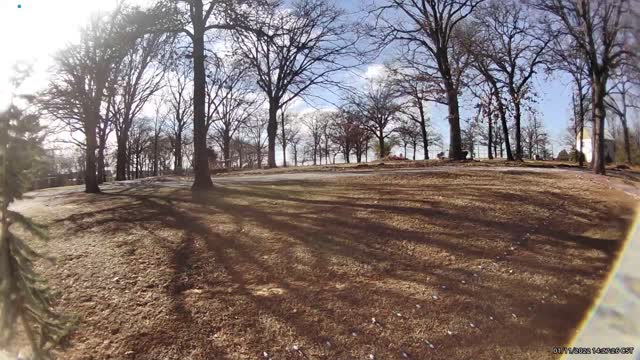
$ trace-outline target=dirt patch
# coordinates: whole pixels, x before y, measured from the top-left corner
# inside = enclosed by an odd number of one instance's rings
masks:
[[[362,359],[372,354],[381,359],[403,358],[402,352],[415,359],[475,359],[554,358],[552,347],[566,344],[595,298],[630,225],[636,203],[628,195],[570,174],[550,173],[462,171],[437,173],[344,177],[324,182],[290,181],[218,185],[214,192],[193,198],[187,189],[170,188],[157,184],[115,187],[100,195],[72,194],[37,196],[21,205],[25,213],[50,226],[49,254],[58,258],[57,265],[38,264],[59,294],[58,309],[79,315],[80,323],[60,359],[252,359],[261,358]]]

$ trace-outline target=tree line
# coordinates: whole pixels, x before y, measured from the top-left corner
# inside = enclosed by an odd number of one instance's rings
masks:
[[[49,86],[39,97],[43,113],[59,122],[71,135],[65,137],[83,150],[85,191],[98,192],[110,163],[115,163],[115,180],[194,169],[194,190],[211,188],[211,167],[276,166],[276,151],[282,150],[283,164],[333,162],[339,154],[345,162],[362,160],[372,148],[378,157],[387,156],[392,146],[422,151],[427,160],[430,148],[443,145],[443,139],[432,127],[428,109],[435,105],[446,106],[449,129],[448,157],[457,160],[476,153],[475,143],[484,145],[489,158],[504,157],[509,160],[548,156],[549,138],[537,116],[535,78],[556,73],[569,73],[575,84],[573,127],[577,136],[590,120],[595,136],[593,170],[604,174],[604,120],[620,119],[628,162],[631,144],[627,119],[637,85],[637,32],[632,11],[635,0],[596,1],[576,0],[531,0],[526,2],[486,0],[435,0],[419,2],[400,0],[378,0],[355,15],[327,0],[302,0],[289,4],[268,0],[262,0],[247,6],[241,1],[157,0],[146,9],[121,3],[113,11],[94,15],[81,32],[81,40],[58,51]],[[333,110],[295,114],[287,110],[295,102],[322,97],[323,91],[333,93],[338,102]],[[388,54],[382,75],[366,82],[348,80],[359,67],[376,59],[382,53]],[[476,113],[467,120],[460,117],[461,100],[475,104]]]

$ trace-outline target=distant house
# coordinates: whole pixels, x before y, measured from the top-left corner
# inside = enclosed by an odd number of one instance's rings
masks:
[[[587,162],[591,162],[593,155],[593,138],[591,129],[584,127],[582,139],[583,140],[582,147],[582,152]],[[614,140],[605,129],[605,141],[604,139],[605,147],[605,158],[607,162],[611,162],[615,157],[615,144]],[[578,133],[576,139],[576,150],[580,152],[580,133]]]

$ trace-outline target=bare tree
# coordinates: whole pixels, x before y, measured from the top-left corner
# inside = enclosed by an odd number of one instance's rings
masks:
[[[75,142],[85,149],[85,192],[92,193],[101,192],[98,185],[96,153],[98,125],[100,121],[103,102],[109,79],[115,65],[119,62],[132,38],[132,33],[125,31],[123,11],[119,8],[106,15],[95,15],[87,26],[82,29],[80,43],[73,45],[69,45],[54,56],[55,66],[54,74],[42,102],[44,109],[55,118],[64,122],[71,132],[81,133],[85,139]]]
[[[231,151],[230,147],[231,141],[239,130],[256,111],[262,103],[255,93],[255,86],[248,74],[247,69],[238,62],[232,61],[227,63],[221,62],[216,74],[211,77],[210,82],[217,84],[208,88],[215,88],[215,92],[209,96],[208,108],[211,108],[211,118],[215,117],[215,121],[211,121],[210,125],[213,130],[212,138],[222,150],[226,168],[230,168],[231,164]]]
[[[111,107],[114,94],[112,84],[107,86],[108,88],[105,101],[103,101],[104,112],[97,125],[97,173],[98,183],[101,184],[106,181],[106,154],[109,137],[114,129]],[[113,81],[109,82],[113,84]]]
[[[265,93],[269,107],[268,144],[268,167],[276,167],[275,151],[278,123],[277,112],[298,97],[310,96],[309,90],[313,88],[324,88],[343,85],[335,78],[339,73],[357,65],[359,52],[356,46],[358,39],[354,34],[354,25],[346,21],[348,15],[326,0],[301,0],[292,3],[288,9],[278,7],[266,12],[259,9],[254,12],[253,19],[257,26],[261,25],[262,34],[250,31],[240,31],[233,37],[239,52],[250,62],[256,73],[258,86]]]
[[[403,148],[403,153],[405,158],[408,158],[407,151],[407,147],[411,146],[413,153],[412,159],[415,160],[416,158],[416,151],[418,147],[419,142],[422,138],[422,131],[421,127],[419,123],[413,120],[408,117],[403,117],[400,121],[399,126],[395,130],[398,135],[400,141]]]
[[[578,48],[566,48],[562,46],[556,40],[553,44],[554,61],[556,69],[569,73],[573,81],[574,89],[572,96],[573,128],[573,144],[577,143],[576,149],[577,153],[577,160],[580,167],[584,166],[584,157],[583,153],[584,137],[584,130],[589,108],[589,94],[590,80],[585,61]]]
[[[174,151],[174,173],[181,174],[183,170],[183,158],[184,132],[191,121],[193,96],[189,88],[190,78],[191,78],[190,69],[178,66],[168,75],[168,96],[172,114],[169,118],[170,136],[171,144]]]
[[[529,117],[527,123],[523,128],[524,139],[523,144],[524,147],[527,151],[527,155],[529,159],[535,159],[536,157],[545,158],[546,154],[547,146],[549,142],[548,134],[537,114],[533,113]]]
[[[631,107],[638,107],[633,104],[634,100],[637,100],[638,96],[632,93],[632,89],[634,88],[632,80],[629,75],[631,72],[631,66],[623,64],[616,72],[613,79],[615,83],[608,92],[608,95],[605,99],[605,104],[610,111],[618,117],[622,126],[624,145],[624,150],[627,163],[632,164],[631,147],[628,120],[628,114]]]
[[[346,163],[350,163],[350,160],[353,149],[356,132],[361,125],[361,123],[357,117],[352,115],[347,111],[342,110],[331,116],[328,128],[328,133],[331,140],[337,147],[341,151]]]
[[[515,141],[515,159],[522,160],[521,132],[522,110],[523,103],[531,93],[531,81],[539,68],[547,62],[548,45],[553,38],[541,29],[535,22],[535,14],[520,2],[492,0],[479,8],[477,12],[478,21],[474,23],[475,27],[479,28],[482,34],[481,46],[474,47],[475,51],[481,51],[480,57],[489,60],[488,69],[482,69],[485,78],[490,77],[489,82],[495,80],[504,87],[509,95],[513,109]]]
[[[624,15],[631,12],[631,1],[627,0],[532,0],[536,7],[547,12],[549,19],[549,31],[555,31],[554,36],[562,38],[564,46],[576,47],[584,58],[591,84],[592,116],[594,120],[594,155],[592,164],[595,174],[605,174],[605,162],[604,135],[606,112],[605,100],[607,89],[607,83],[612,73],[622,61],[625,55],[635,56],[625,46],[625,37],[629,31],[629,24]]]
[[[166,46],[166,37],[162,34],[149,34],[138,38],[118,65],[117,80],[113,85],[115,92],[112,98],[113,103],[111,107],[112,115],[117,141],[116,180],[126,180],[127,156],[127,151],[126,147],[129,140],[129,133],[133,125],[134,120],[142,110],[152,96],[161,89],[163,79],[165,54],[163,53]]]
[[[407,97],[400,109],[403,114],[418,125],[421,132],[422,147],[424,152],[424,159],[429,160],[429,139],[431,135],[429,129],[429,118],[427,112],[427,102],[447,103],[441,99],[439,88],[432,81],[429,77],[421,76],[417,70],[419,68],[411,58],[407,54],[403,54],[399,62],[397,62],[389,70],[393,79],[393,85],[397,90],[400,96]]]
[[[367,91],[353,96],[348,99],[347,110],[361,113],[362,126],[368,130],[371,134],[377,138],[380,159],[384,157],[385,141],[393,132],[393,129],[389,129],[400,111],[401,106],[397,101],[398,95],[387,78],[372,80],[369,84]]]
[[[470,40],[467,48],[473,59],[473,67],[480,75],[480,82],[486,84],[486,93],[481,83],[478,89],[471,92],[477,97],[481,98],[482,106],[489,106],[491,111],[496,112],[501,124],[502,134],[500,137],[504,145],[508,161],[513,161],[514,157],[512,153],[509,135],[509,129],[507,121],[507,115],[508,107],[504,98],[505,86],[504,82],[500,82],[494,70],[491,60],[487,55],[489,52],[487,46],[492,40],[482,33]],[[500,144],[500,149],[502,153],[502,144]],[[485,108],[484,111],[490,110]]]
[[[281,109],[280,114],[280,131],[277,138],[282,147],[283,161],[283,167],[287,167],[287,154],[286,150],[292,136],[292,132],[299,131],[299,128],[295,126],[296,116],[292,114],[287,112],[287,105]]]
[[[194,176],[193,191],[206,190],[213,188],[209,170],[207,139],[206,88],[205,45],[206,33],[213,30],[226,31],[242,29],[250,32],[247,22],[247,15],[243,12],[249,8],[247,1],[243,0],[160,0],[153,11],[159,15],[159,22],[153,26],[155,31],[182,34],[187,37],[192,46],[192,51],[185,56],[192,60],[193,82],[193,104]],[[254,8],[262,8],[270,2],[260,0],[250,3]]]
[[[308,137],[310,154],[312,157],[313,165],[317,165],[318,163],[322,164],[322,138],[328,125],[329,125],[330,113],[319,111],[314,111],[314,112],[301,115],[302,117],[301,123],[305,126],[308,132]]]
[[[381,4],[371,11],[375,18],[375,32],[380,43],[384,45],[394,42],[399,42],[408,47],[408,52],[412,54],[418,54],[424,57],[425,68],[422,72],[424,76],[429,76],[437,81],[441,85],[448,107],[448,119],[450,128],[449,157],[453,159],[463,159],[461,138],[459,104],[458,99],[462,77],[468,64],[464,59],[464,54],[460,52],[455,39],[465,20],[483,0],[384,0]]]
[[[169,111],[165,107],[164,101],[165,101],[164,97],[157,97],[155,103],[155,110],[152,123],[152,176],[159,176],[159,169],[161,154],[162,138],[169,115],[170,117]]]
[[[248,120],[246,124],[243,128],[244,135],[247,139],[252,148],[253,154],[253,159],[257,168],[262,168],[264,161],[264,157],[267,140],[266,131],[267,133],[268,119],[264,113],[254,113]]]
[[[292,125],[289,129],[287,136],[287,142],[289,143],[292,154],[293,154],[294,166],[298,167],[298,159],[299,149],[302,138],[302,134],[300,130],[300,127],[296,125]]]

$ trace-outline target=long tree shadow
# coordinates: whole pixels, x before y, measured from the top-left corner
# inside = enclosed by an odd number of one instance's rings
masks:
[[[379,185],[347,187],[325,182],[291,181],[285,182],[218,186],[216,191],[193,198],[186,189],[167,189],[151,184],[109,191],[105,195],[87,198],[80,194],[65,201],[86,204],[91,210],[59,219],[70,235],[97,228],[104,233],[106,242],[112,234],[138,228],[147,234],[129,246],[164,249],[172,275],[163,290],[172,307],[173,323],[150,323],[144,341],[132,333],[124,346],[156,358],[172,336],[180,353],[194,347],[206,350],[200,358],[252,358],[264,351],[279,353],[284,358],[298,358],[298,354],[285,348],[297,343],[312,358],[352,357],[379,349],[397,354],[406,350],[418,357],[441,358],[464,355],[455,346],[462,341],[471,348],[507,349],[511,346],[533,348],[566,341],[590,304],[597,287],[587,291],[564,287],[568,279],[590,278],[610,264],[609,257],[621,239],[598,239],[571,232],[560,216],[540,228],[535,208],[544,209],[559,202],[573,204],[561,210],[565,217],[583,217],[585,207],[600,215],[603,211],[578,196],[559,197],[541,190],[516,196],[482,184],[467,186],[463,194],[453,194],[451,188],[426,189],[436,196],[416,198],[416,191],[426,191],[414,185],[399,186],[393,191]],[[526,201],[534,211],[516,215],[506,221],[470,211],[475,208],[483,210],[488,200],[505,205]],[[528,248],[512,249],[515,242],[534,228],[539,239]],[[588,266],[572,262],[566,248],[591,258]],[[621,208],[607,217],[623,218],[612,226],[628,226]],[[423,343],[426,336],[442,350],[435,354]],[[459,206],[452,204],[446,194],[465,201]],[[159,233],[158,228],[169,229],[173,238]],[[169,325],[159,336],[152,330]],[[209,333],[212,337],[188,335]]]

